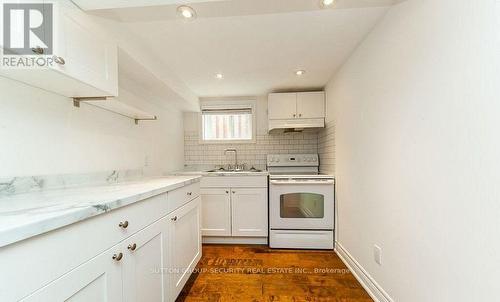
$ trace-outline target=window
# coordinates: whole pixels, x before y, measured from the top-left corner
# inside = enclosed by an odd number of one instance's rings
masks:
[[[219,105],[217,106],[203,107],[201,114],[201,136],[203,141],[208,142],[234,142],[236,141],[249,142],[253,141],[254,130],[254,125],[253,106],[249,105],[243,106],[229,106]]]

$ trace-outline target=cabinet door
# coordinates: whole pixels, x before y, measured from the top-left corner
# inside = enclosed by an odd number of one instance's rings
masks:
[[[268,214],[267,189],[263,188],[249,189],[243,189],[233,188],[231,192],[232,204],[232,236],[241,236],[258,237],[267,236],[268,232]]]
[[[100,96],[118,96],[117,61],[117,44],[111,39],[102,34],[103,31],[98,27],[83,13],[77,7],[70,3],[61,2],[58,14],[58,26],[55,27],[57,42],[54,49],[54,55],[63,58],[65,62],[64,64],[53,64],[55,69],[73,78],[102,91]],[[89,97],[98,95],[89,95],[90,91],[81,91],[82,87],[75,87],[74,91],[72,92],[73,96],[78,96]]]
[[[203,189],[201,193],[202,202],[202,236],[231,236],[231,209],[230,188],[226,189]]]
[[[56,280],[21,301],[32,302],[32,301],[43,302],[65,301],[74,302],[85,302],[89,301],[98,302],[123,302],[122,279],[122,270],[126,257],[124,251],[118,246],[99,255]],[[122,258],[118,260],[113,259],[114,254],[118,255],[122,252]]]
[[[297,109],[296,105],[297,97],[297,93],[276,93],[274,94],[269,94],[268,99],[268,113],[269,119],[292,119],[296,117]]]
[[[150,301],[155,302],[168,301],[168,295],[170,290],[168,276],[162,270],[166,262],[168,242],[168,218],[165,217],[135,234],[124,241],[123,246],[124,253],[126,258],[125,261],[123,278],[124,282],[124,302],[130,302]]]
[[[304,92],[297,94],[297,114],[299,118],[325,118],[325,96],[324,92]]]
[[[69,0],[53,1],[43,0],[47,3],[54,3],[53,29],[47,26],[44,32],[39,34],[40,39],[47,40],[50,34],[53,38],[53,50],[52,54],[45,51],[43,55],[53,59],[50,67],[28,69],[20,68],[0,68],[0,75],[9,78],[68,97],[93,97],[118,96],[118,50],[117,43],[109,37],[98,23]],[[35,39],[31,41],[31,46],[37,46],[41,41]],[[20,28],[21,18],[15,16],[15,20]],[[53,57],[58,58],[56,62]]]
[[[168,276],[170,276],[171,291],[170,300],[174,301],[182,289],[201,257],[201,215],[200,204],[201,198],[198,197],[169,215],[169,262],[166,267],[168,271]]]

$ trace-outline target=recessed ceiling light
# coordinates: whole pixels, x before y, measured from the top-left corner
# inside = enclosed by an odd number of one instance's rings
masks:
[[[177,8],[177,12],[184,18],[188,20],[191,20],[196,18],[196,13],[194,9],[188,6],[180,6]]]
[[[218,79],[223,79],[224,78],[223,74],[219,73],[218,73],[214,76]]]
[[[304,70],[298,70],[294,73],[298,76],[301,76],[305,74],[307,72]]]
[[[324,8],[328,7],[332,5],[337,1],[335,0],[320,0],[320,5]]]

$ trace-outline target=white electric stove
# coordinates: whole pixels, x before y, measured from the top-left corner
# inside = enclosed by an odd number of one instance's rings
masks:
[[[270,232],[269,244],[271,248],[323,249],[333,249],[334,241],[334,176],[319,174],[319,159],[317,154],[302,154],[286,155],[267,155],[267,168],[270,174],[269,181],[269,200]]]

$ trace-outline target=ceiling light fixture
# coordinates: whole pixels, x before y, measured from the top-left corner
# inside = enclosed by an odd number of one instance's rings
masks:
[[[218,73],[214,76],[218,79],[223,79],[224,78],[223,74],[219,73]]]
[[[180,6],[177,8],[177,12],[185,19],[188,20],[192,20],[196,18],[196,13],[194,9],[188,6]]]
[[[298,76],[301,76],[305,74],[307,72],[304,70],[298,70],[294,73]]]
[[[328,7],[332,5],[337,1],[335,0],[320,0],[320,6],[324,8]]]

